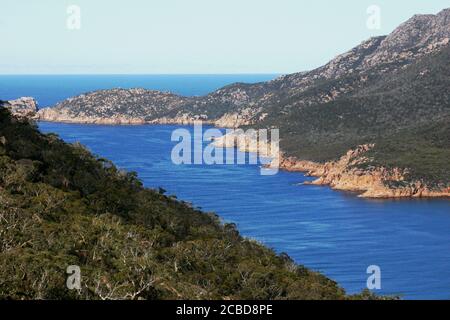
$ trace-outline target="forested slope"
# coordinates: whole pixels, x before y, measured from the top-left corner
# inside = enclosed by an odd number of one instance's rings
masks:
[[[287,255],[276,255],[273,251],[254,241],[241,237],[233,224],[222,224],[216,215],[204,213],[192,208],[187,204],[165,195],[163,190],[146,190],[135,174],[122,172],[107,160],[95,157],[80,145],[68,145],[55,136],[41,134],[32,123],[12,117],[7,109],[0,107],[0,298],[7,299],[245,299],[342,299],[346,297],[343,290],[334,282],[319,274],[297,265]],[[70,265],[80,265],[82,276],[82,290],[69,291],[66,287],[66,268]],[[372,298],[369,294],[351,298]]]

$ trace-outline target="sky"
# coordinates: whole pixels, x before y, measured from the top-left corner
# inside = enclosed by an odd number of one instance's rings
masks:
[[[0,0],[0,74],[210,74],[265,73],[282,74],[310,70],[326,63],[337,55],[346,51],[373,36],[387,34],[415,14],[436,13],[450,5],[448,0],[226,0]]]

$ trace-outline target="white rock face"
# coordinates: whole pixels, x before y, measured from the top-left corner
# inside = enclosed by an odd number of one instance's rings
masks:
[[[14,115],[21,118],[35,118],[38,110],[38,105],[35,99],[31,97],[22,97],[20,98],[15,100],[11,100],[4,103],[3,106],[9,109],[13,115]]]

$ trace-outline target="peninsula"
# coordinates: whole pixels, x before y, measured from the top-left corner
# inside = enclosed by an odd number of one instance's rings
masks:
[[[356,191],[364,197],[382,198],[413,197],[450,197],[450,191],[450,56],[450,8],[435,15],[417,15],[402,24],[389,35],[371,38],[315,70],[283,76],[268,82],[253,84],[236,83],[201,97],[183,97],[171,93],[139,89],[117,89],[92,92],[65,100],[53,107],[39,110],[35,118],[46,121],[104,124],[191,124],[199,120],[220,127],[245,128],[280,128],[282,154],[279,161],[283,170],[304,171],[318,179],[312,183],[329,185],[338,190]]]

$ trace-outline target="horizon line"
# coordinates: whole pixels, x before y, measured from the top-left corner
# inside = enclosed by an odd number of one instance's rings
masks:
[[[179,76],[194,76],[198,75],[201,76],[212,75],[210,76],[219,75],[231,75],[229,76],[238,75],[283,75],[297,73],[297,72],[290,73],[270,72],[251,72],[247,73],[0,73],[0,76],[101,76],[138,76],[172,76],[170,75]]]

